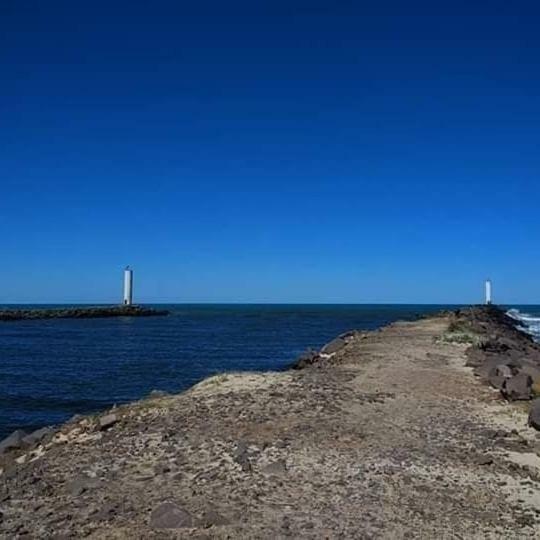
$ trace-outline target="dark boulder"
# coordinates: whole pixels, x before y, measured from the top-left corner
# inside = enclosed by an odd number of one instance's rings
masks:
[[[528,400],[532,398],[532,386],[533,382],[531,376],[525,373],[519,373],[519,374],[504,380],[501,390],[502,393],[505,398],[511,401],[520,400]]]
[[[540,398],[538,398],[533,401],[529,414],[528,421],[528,425],[540,431]]]
[[[522,362],[522,366],[519,370],[519,371],[528,375],[532,377],[533,383],[540,382],[540,367],[528,363]]]
[[[294,363],[292,367],[294,369],[303,369],[313,364],[319,360],[320,356],[318,352],[311,349],[306,350]]]
[[[494,375],[494,370],[498,369],[501,366],[506,366],[504,373],[501,371],[500,375],[504,377],[517,375],[520,371],[522,365],[519,361],[495,355],[490,355],[484,358],[483,363],[480,363],[474,370],[475,375],[480,376],[481,378],[489,380],[490,376]],[[508,375],[509,371],[511,375]]]
[[[493,370],[488,377],[488,381],[491,386],[496,389],[501,390],[504,382],[505,378],[499,375],[497,375]]]
[[[7,437],[0,442],[0,454],[2,454],[9,451],[23,448],[25,446],[24,439],[27,434],[22,430],[16,430]]]
[[[51,438],[54,432],[50,427],[45,427],[34,431],[28,435],[23,438],[23,443],[32,446],[38,443],[46,441]]]
[[[501,389],[505,380],[512,377],[513,373],[510,367],[503,364],[499,364],[491,369],[487,378],[490,385],[497,389]]]
[[[513,358],[504,363],[510,368],[513,374],[513,375],[517,375],[520,371],[523,366],[522,362],[520,360]]]

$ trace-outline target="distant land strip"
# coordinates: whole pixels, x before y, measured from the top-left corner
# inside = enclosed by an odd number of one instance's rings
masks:
[[[165,316],[170,313],[166,310],[160,310],[136,305],[126,306],[122,305],[120,306],[109,306],[87,307],[44,309],[8,309],[0,310],[0,321],[38,320],[43,319],[90,318],[131,317]]]

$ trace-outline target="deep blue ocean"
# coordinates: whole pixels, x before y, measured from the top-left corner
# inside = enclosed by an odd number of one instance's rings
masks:
[[[457,306],[423,305],[183,305],[158,306],[171,310],[170,316],[141,318],[73,319],[7,322],[0,322],[0,438],[19,428],[29,430],[46,425],[61,423],[76,413],[88,413],[143,397],[154,389],[179,392],[207,376],[224,371],[285,369],[308,347],[318,348],[342,332],[353,329],[375,329],[396,320],[410,320],[422,315]],[[519,307],[521,313],[540,316],[540,308]],[[20,307],[53,307],[24,305]]]

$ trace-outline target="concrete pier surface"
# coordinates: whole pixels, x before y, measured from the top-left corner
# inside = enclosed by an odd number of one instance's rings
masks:
[[[4,309],[0,310],[0,321],[9,321],[64,318],[93,318],[116,317],[141,317],[167,315],[169,311],[134,305],[122,305],[120,306],[73,307],[65,308],[41,309]]]
[[[5,538],[89,537],[118,539],[185,538],[386,538],[537,538],[540,530],[540,441],[535,430],[527,425],[529,401],[510,402],[475,369],[494,362],[499,345],[500,361],[515,360],[512,350],[533,359],[540,350],[494,308],[476,308],[405,323],[395,323],[377,332],[347,332],[317,353],[310,354],[288,372],[235,373],[213,376],[177,396],[156,392],[147,399],[91,416],[76,418],[24,442],[23,434],[16,435],[8,449],[0,453],[0,534]]]

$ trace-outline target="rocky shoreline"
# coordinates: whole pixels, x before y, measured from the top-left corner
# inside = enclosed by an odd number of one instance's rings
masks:
[[[68,308],[42,309],[6,309],[0,310],[0,321],[11,321],[30,320],[53,319],[80,318],[97,318],[120,317],[137,317],[160,316],[168,315],[169,311],[134,305],[128,306],[120,305],[118,306],[78,307]]]
[[[237,373],[214,376],[177,396],[156,392],[147,399],[30,434],[16,433],[0,444],[0,534],[5,538],[290,538],[537,538],[540,531],[540,434],[526,423],[536,393],[533,369],[539,365],[540,347],[498,308],[475,307],[411,322],[396,323],[374,332],[347,331],[318,351],[305,354],[290,371],[275,373]],[[528,397],[521,393],[523,378]]]
[[[540,396],[540,345],[520,326],[520,322],[513,318],[497,307],[481,307],[456,312],[449,329],[450,338],[469,341],[471,345],[467,350],[468,359],[466,365],[473,368],[473,373],[482,380],[501,392],[502,397],[509,401],[522,401],[527,402],[533,400],[529,416],[529,424],[540,430],[540,400],[535,399]]]

